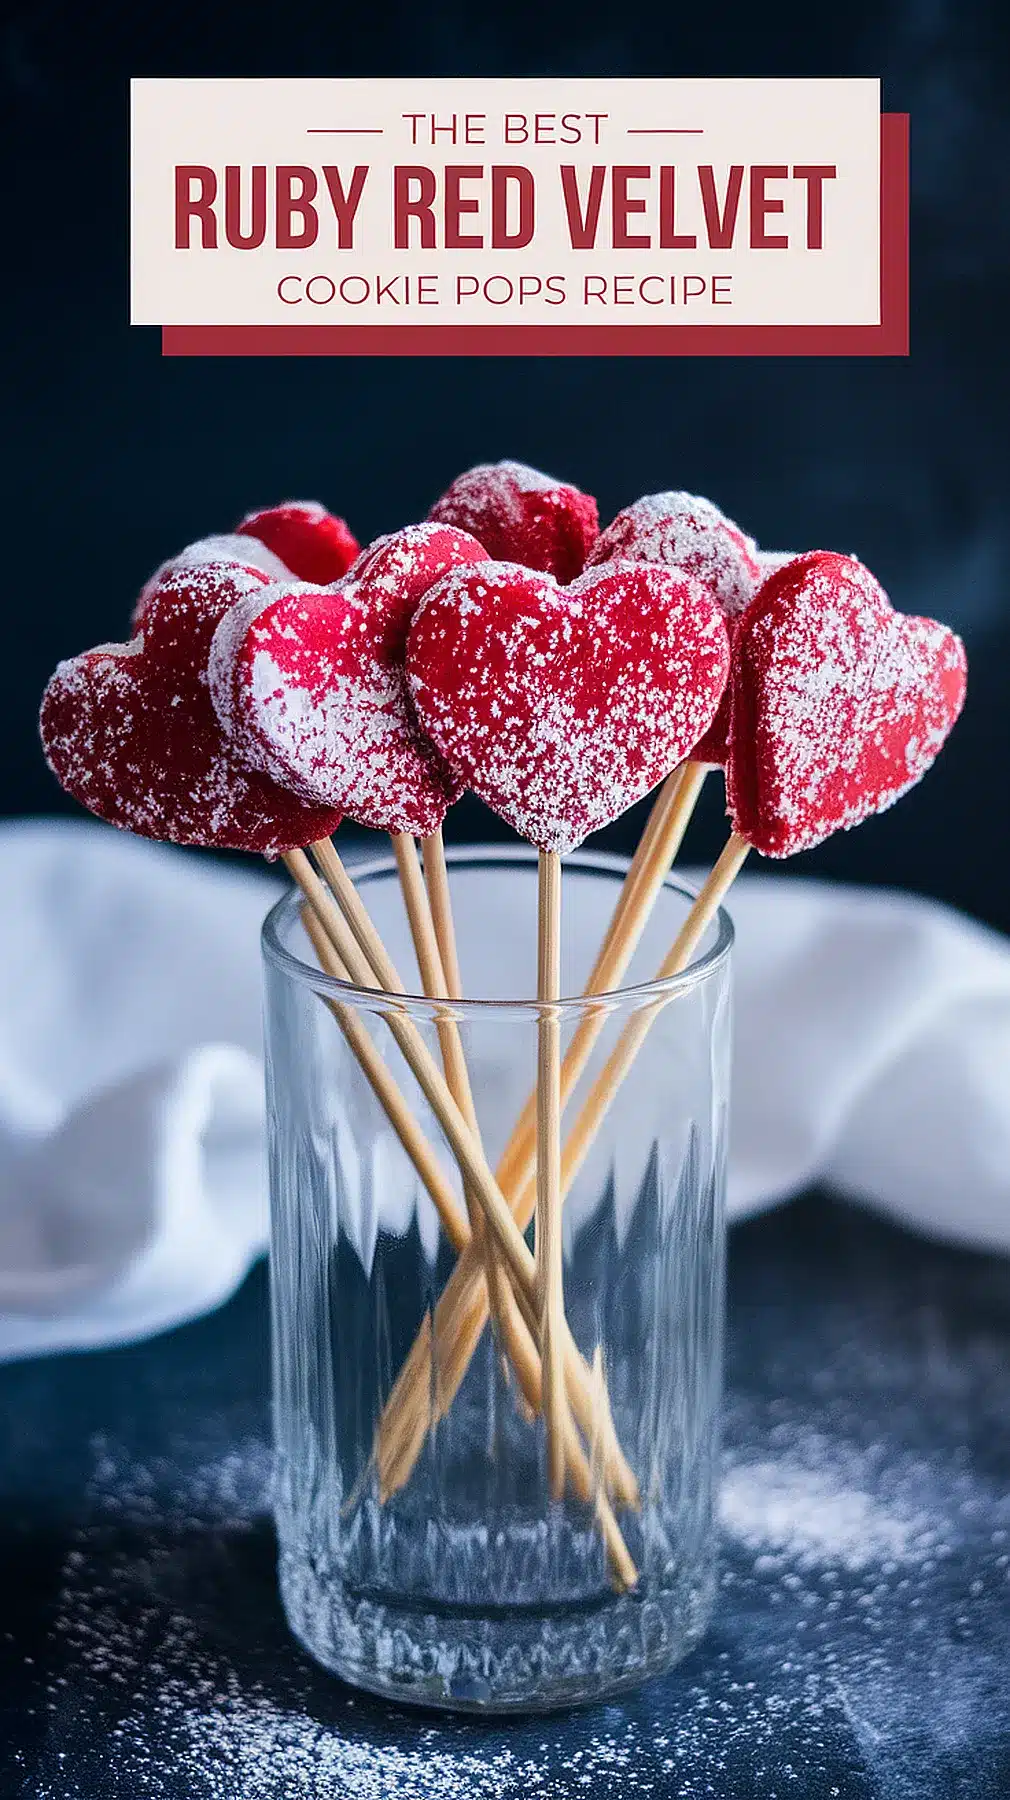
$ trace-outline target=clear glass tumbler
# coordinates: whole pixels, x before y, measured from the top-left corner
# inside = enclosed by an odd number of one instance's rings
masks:
[[[264,928],[272,1229],[272,1312],[280,1586],[291,1629],[317,1660],[351,1683],[388,1697],[465,1710],[543,1710],[599,1697],[667,1668],[697,1640],[708,1622],[714,1589],[714,1498],[722,1353],[731,922],[721,913],[683,975],[650,984],[686,913],[693,891],[673,877],[665,883],[623,989],[593,1003],[574,997],[560,1002],[562,1051],[589,1010],[600,1029],[590,1063],[563,1113],[562,1137],[621,1032],[646,1008],[652,1024],[573,1183],[564,1208],[564,1300],[586,1390],[638,1483],[638,1500],[617,1494],[612,1513],[638,1578],[630,1588],[616,1585],[593,1498],[607,1478],[605,1424],[583,1438],[591,1494],[549,1498],[544,1426],[515,1377],[501,1331],[481,1327],[486,1290],[478,1267],[468,1360],[459,1321],[433,1312],[457,1262],[430,1198],[332,1012],[365,1027],[453,1186],[464,1221],[466,1200],[450,1150],[387,1026],[391,1009],[408,1013],[437,1059],[437,1003],[350,987],[321,973],[303,928],[297,892],[275,905]],[[462,1038],[483,1146],[494,1169],[536,1080],[538,1004],[516,997],[536,991],[537,853],[521,846],[453,851],[448,860],[465,1001],[450,1005]],[[564,861],[561,993],[580,996],[618,894],[624,864],[584,851]],[[409,990],[417,981],[406,916],[391,858],[360,865],[354,878]],[[420,1374],[403,1403],[393,1386],[410,1353]]]

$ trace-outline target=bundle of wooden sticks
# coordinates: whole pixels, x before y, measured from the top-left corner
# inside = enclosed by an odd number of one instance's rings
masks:
[[[359,549],[345,524],[314,503],[292,503],[248,516],[232,534],[195,543],[159,569],[141,592],[128,642],[91,650],[60,665],[45,691],[40,722],[46,754],[60,782],[98,816],[146,836],[281,856],[302,893],[304,925],[322,969],[339,982],[382,992],[381,1016],[440,1127],[443,1146],[431,1145],[353,1001],[330,987],[324,997],[434,1205],[458,1262],[397,1376],[378,1425],[372,1462],[383,1501],[407,1482],[431,1425],[449,1409],[489,1319],[528,1406],[544,1419],[551,1495],[572,1492],[594,1509],[617,1588],[638,1580],[617,1515],[638,1505],[638,1483],[617,1439],[602,1368],[579,1352],[565,1317],[561,1220],[565,1198],[668,992],[634,1011],[562,1134],[562,1113],[586,1069],[607,1015],[592,999],[620,987],[710,771],[723,767],[732,830],[655,977],[664,984],[688,966],[750,849],[786,857],[892,804],[933,762],[964,704],[964,647],[942,624],[897,613],[873,576],[857,560],[831,552],[766,553],[707,500],[673,491],[634,502],[601,533],[592,497],[514,462],[469,470],[437,502],[429,518]],[[467,786],[539,850],[537,1081],[495,1171],[485,1156],[454,1002],[463,998],[442,834],[443,815]],[[563,856],[654,788],[659,790],[585,989],[586,1003],[563,1057],[558,1012]],[[344,817],[390,834],[425,996],[436,1002],[437,1061],[401,998],[406,989],[331,839]],[[463,1207],[443,1161],[447,1150],[460,1171]]]

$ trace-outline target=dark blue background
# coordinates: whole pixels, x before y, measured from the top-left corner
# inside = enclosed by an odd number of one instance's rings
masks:
[[[72,810],[46,772],[34,732],[38,694],[57,657],[120,634],[140,581],[168,551],[265,501],[306,493],[347,514],[361,538],[422,515],[452,475],[472,461],[512,454],[592,488],[605,518],[638,493],[678,484],[709,493],[769,546],[854,549],[878,571],[899,607],[942,615],[966,635],[973,669],[968,710],[938,768],[898,810],[799,859],[795,868],[938,893],[1010,929],[1008,390],[1005,323],[1008,264],[1010,9],[973,0],[858,0],[844,8],[558,7],[453,3],[212,7],[186,0],[173,7],[30,5],[7,10],[2,35],[5,269],[0,281],[8,392],[2,552],[9,680],[0,717],[0,811]],[[127,82],[130,75],[470,73],[882,75],[886,107],[913,115],[912,356],[906,360],[161,361],[157,333],[127,326]],[[716,1793],[985,1798],[1009,1791],[1004,1576],[1008,1298],[1005,1264],[938,1251],[844,1214],[802,1208],[734,1234],[728,1448],[758,1456],[790,1422],[879,1461],[880,1482],[907,1455],[929,1461],[950,1501],[949,1555],[902,1596],[869,1570],[831,1599],[808,1582],[789,1589],[732,1551],[716,1631],[688,1666],[618,1708],[533,1732],[573,1750],[593,1731],[635,1727],[639,1749],[712,1696],[723,1712],[699,1713],[690,1776]],[[140,1525],[97,1515],[88,1485],[97,1433],[111,1433],[137,1458],[179,1460],[179,1439],[230,1445],[264,1431],[264,1293],[258,1276],[223,1314],[145,1347],[19,1366],[0,1379],[0,1551],[5,1597],[0,1679],[0,1793],[60,1796],[192,1792],[159,1731],[158,1678],[140,1656],[121,1689],[88,1672],[78,1647],[52,1631],[74,1547],[128,1619],[191,1621],[195,1659],[233,1665],[238,1685],[367,1746],[414,1741],[415,1722],[354,1701],[293,1655],[277,1609],[268,1530],[259,1517],[232,1538],[152,1502]],[[900,1696],[891,1737],[878,1743],[848,1707],[845,1682],[870,1654]],[[722,841],[715,794],[688,848],[702,858]],[[813,1628],[825,1635],[789,1686],[781,1671]],[[809,1712],[803,1670],[815,1666],[830,1706]],[[467,804],[449,822],[459,836],[490,829]],[[958,1512],[964,1470],[983,1497]],[[768,1709],[776,1694],[790,1703],[790,1731]],[[818,1647],[839,1659],[837,1695]],[[450,1756],[464,1739],[447,1725],[441,1743]],[[132,1709],[134,1737],[109,1737]]]
[[[655,0],[633,7],[515,5],[485,9],[465,0],[344,7],[307,0],[291,11],[259,4],[123,7],[107,3],[84,8],[52,3],[14,8],[3,35],[7,272],[2,282],[5,352],[11,378],[4,544],[9,692],[0,716],[0,808],[12,812],[69,809],[40,759],[33,720],[40,690],[57,657],[119,635],[141,580],[166,553],[258,504],[293,495],[319,496],[348,517],[361,539],[421,516],[454,473],[476,460],[512,455],[566,476],[597,493],[605,519],[639,493],[677,485],[708,493],[768,546],[856,550],[882,578],[901,609],[942,615],[965,634],[973,667],[968,710],[938,768],[896,812],[833,841],[795,866],[844,878],[896,883],[945,897],[1010,928],[1007,771],[1010,761],[1006,342],[1009,8],[976,0],[860,0],[844,8],[690,8]],[[882,75],[885,107],[913,115],[913,347],[910,359],[161,360],[158,333],[127,326],[127,83],[130,75],[552,73]],[[707,857],[724,834],[715,783],[688,850]],[[450,819],[449,836],[484,835],[493,825],[468,802]],[[637,822],[626,819],[609,840],[626,846]]]

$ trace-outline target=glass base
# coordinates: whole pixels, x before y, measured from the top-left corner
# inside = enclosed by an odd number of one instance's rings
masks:
[[[714,1558],[703,1568],[693,1562],[690,1582],[658,1594],[606,1597],[588,1606],[501,1608],[496,1617],[455,1608],[394,1605],[384,1598],[351,1592],[305,1557],[282,1552],[279,1564],[280,1589],[290,1628],[317,1661],[349,1684],[389,1700],[467,1713],[541,1713],[600,1700],[668,1670],[694,1646],[709,1625],[715,1590]]]

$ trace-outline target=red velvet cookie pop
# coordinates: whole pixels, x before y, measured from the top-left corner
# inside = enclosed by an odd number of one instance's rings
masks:
[[[434,585],[418,609],[408,639],[407,676],[419,718],[432,740],[469,786],[526,839],[544,850],[567,852],[647,793],[686,755],[712,718],[728,676],[728,644],[722,616],[703,588],[686,575],[643,563],[615,563],[587,572],[567,588],[514,563],[497,562],[455,571]]]
[[[342,577],[357,557],[360,547],[345,521],[327,511],[318,501],[289,501],[279,505],[250,513],[236,526],[236,533],[256,540],[267,546],[298,579],[326,585]]]
[[[727,777],[729,807],[735,831],[765,855],[784,858],[887,808],[922,777],[935,759],[963,708],[967,667],[962,642],[939,622],[896,613],[875,578],[854,558],[818,550],[792,560],[769,578],[738,625],[732,677],[732,728]]]
[[[166,575],[145,609],[143,629],[127,643],[100,646],[60,664],[45,690],[39,724],[47,760],[62,786],[93,813],[122,829],[159,840],[276,855],[331,834],[341,822],[337,809],[309,805],[242,765],[227,745],[211,705],[205,670],[211,641],[219,619],[251,592],[267,590],[266,578],[255,571],[211,564]]]
[[[408,624],[421,596],[447,569],[487,560],[482,547],[464,532],[427,522],[380,539],[365,552],[343,580],[325,587],[289,582],[252,592],[220,622],[208,667],[214,706],[238,756],[304,798],[331,806],[373,829],[426,836],[436,830],[460,789],[454,775],[420,731],[407,694],[403,665]]]
[[[551,574],[561,583],[571,582],[582,570],[598,532],[598,509],[594,497],[516,461],[478,465],[457,477],[430,511],[429,518],[459,527],[475,536],[492,559],[515,562]]]

